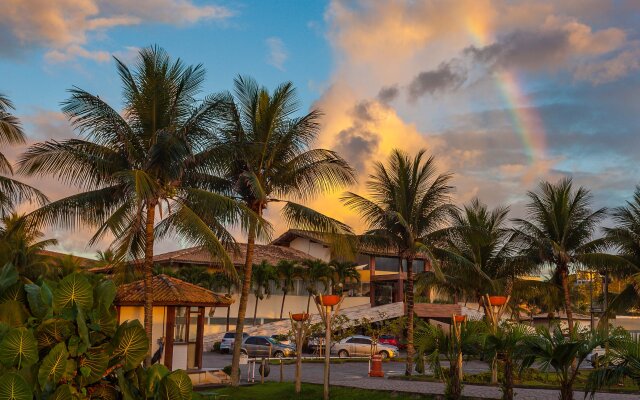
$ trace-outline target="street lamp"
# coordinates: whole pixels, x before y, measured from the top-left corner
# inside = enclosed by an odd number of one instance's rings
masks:
[[[493,334],[497,334],[497,330],[499,325],[499,322],[503,314],[510,299],[510,296],[489,296],[487,293],[484,298],[485,308]],[[497,383],[498,379],[497,368],[497,354],[492,361],[491,369],[492,371],[491,383]]]
[[[323,400],[329,400],[329,389],[330,367],[331,330],[332,323],[339,310],[341,304],[345,296],[335,295],[321,295],[315,297],[317,307],[321,317],[325,325],[326,332],[325,339],[325,351],[324,374],[324,381]],[[335,306],[334,312],[332,316],[332,310]]]

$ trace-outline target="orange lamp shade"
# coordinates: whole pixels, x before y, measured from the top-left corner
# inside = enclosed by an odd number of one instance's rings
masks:
[[[491,306],[501,306],[505,304],[507,300],[508,299],[504,296],[489,296],[489,301]]]
[[[291,316],[294,321],[305,321],[309,318],[309,314],[305,313],[295,313],[297,314],[292,314],[292,316]]]
[[[454,317],[454,321],[458,323],[464,322],[466,320],[466,316],[464,315],[455,315]]]
[[[340,300],[340,296],[338,295],[322,295],[321,298],[321,304],[325,306],[334,306],[338,304]]]

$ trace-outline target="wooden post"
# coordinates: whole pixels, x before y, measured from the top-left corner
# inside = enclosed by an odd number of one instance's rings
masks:
[[[292,329],[296,342],[296,356],[295,379],[295,390],[296,394],[301,394],[301,361],[303,345],[305,338],[310,331],[310,319],[308,314],[301,313],[301,320],[298,321],[294,320],[292,315],[290,312],[289,317],[292,325]]]
[[[485,303],[485,308],[493,334],[497,334],[497,330],[499,325],[500,320],[507,306],[511,296],[507,296],[504,304],[498,305],[492,305],[490,300],[490,296],[487,294],[482,298]],[[496,384],[498,381],[497,354],[493,359],[491,365],[491,370],[492,372],[491,383]]]
[[[316,305],[322,319],[325,324],[326,333],[325,338],[325,351],[324,374],[323,396],[323,400],[329,400],[330,367],[331,330],[332,323],[336,316],[345,297],[343,294],[335,307],[333,315],[331,313],[333,307],[328,305],[323,304],[322,296],[316,296]]]

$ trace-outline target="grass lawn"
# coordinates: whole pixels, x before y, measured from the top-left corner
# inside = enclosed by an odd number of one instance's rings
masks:
[[[300,396],[295,396],[294,383],[281,383],[270,382],[263,384],[258,384],[236,388],[228,387],[209,391],[205,391],[200,393],[205,400],[209,399],[214,400],[215,396],[210,396],[211,392],[220,395],[229,395],[228,399],[239,400],[258,400],[267,399],[284,400],[288,399],[315,400],[322,398],[323,389],[322,385],[310,384],[302,384],[302,392]],[[439,397],[393,392],[374,391],[361,389],[331,386],[331,400],[378,400],[395,399],[399,400],[412,399],[435,399]]]

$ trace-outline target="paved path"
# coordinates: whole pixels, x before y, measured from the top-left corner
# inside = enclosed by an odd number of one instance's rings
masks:
[[[330,381],[332,385],[348,386],[366,389],[408,392],[426,394],[444,394],[444,384],[435,382],[424,382],[382,378],[371,378],[367,376],[368,363],[350,363],[332,364]],[[540,400],[557,399],[559,392],[554,390],[515,388],[516,400]],[[464,395],[475,397],[495,399],[501,398],[500,388],[484,386],[465,384],[464,389]],[[304,363],[302,371],[303,382],[323,384],[323,363]],[[230,357],[204,353],[204,360],[205,367],[223,367],[230,364]],[[386,377],[404,374],[404,363],[394,362],[383,363],[383,369]],[[597,400],[637,400],[639,395],[601,393],[596,395]],[[471,373],[483,372],[488,370],[487,364],[479,361],[465,362],[465,371]],[[294,381],[295,365],[283,365],[283,381]],[[278,381],[280,377],[280,371],[279,366],[271,365],[270,375],[266,379],[272,381]],[[575,392],[575,399],[584,399],[584,392]],[[243,380],[247,378],[247,369],[243,366],[242,373]]]

